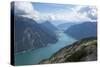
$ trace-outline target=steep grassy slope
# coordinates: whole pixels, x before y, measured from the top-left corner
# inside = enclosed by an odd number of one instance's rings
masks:
[[[97,39],[95,38],[85,38],[87,39],[83,39],[76,42],[69,46],[63,48],[54,54],[51,58],[41,61],[40,64],[43,63],[41,64],[52,63],[57,63],[72,62],[87,61],[93,61],[97,60]]]

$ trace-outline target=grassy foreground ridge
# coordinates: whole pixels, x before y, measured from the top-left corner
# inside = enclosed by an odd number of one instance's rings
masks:
[[[96,61],[97,59],[97,38],[96,37],[92,37],[90,38],[86,38],[78,41],[72,44],[61,49],[53,55],[48,59],[46,59],[40,62],[40,64],[56,63],[73,62],[88,61]]]

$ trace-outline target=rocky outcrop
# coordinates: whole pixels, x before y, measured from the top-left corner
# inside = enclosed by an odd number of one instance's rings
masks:
[[[88,38],[80,40],[76,42],[69,46],[67,46],[63,48],[54,54],[51,58],[41,61],[40,64],[43,63],[41,64],[54,63],[60,63],[69,62],[73,62],[88,61],[96,61],[97,59],[97,40],[94,36],[93,38]]]

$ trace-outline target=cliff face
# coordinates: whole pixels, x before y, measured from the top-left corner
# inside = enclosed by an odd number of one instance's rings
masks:
[[[41,62],[40,61],[40,65],[42,62],[42,64],[53,63],[60,63],[69,62],[73,62],[88,61],[96,61],[97,59],[97,42],[96,38],[85,38],[87,39],[83,39],[76,42],[69,46],[63,48],[54,54],[51,58],[44,60]]]
[[[34,21],[36,20],[28,17],[21,16],[23,15],[27,15],[23,13],[25,12],[22,12],[16,13],[16,6],[14,4],[16,3],[12,2],[11,5],[11,20],[15,20],[11,23],[14,23],[14,53],[24,52],[28,50],[35,49],[36,49],[47,46],[49,43],[53,43],[57,42],[58,39],[57,38],[55,33],[51,33],[55,31],[53,30],[52,31],[49,27],[49,31],[46,26],[42,26],[42,25],[37,22],[39,21]],[[51,28],[53,29],[53,27]],[[52,32],[49,32],[50,31]]]
[[[35,21],[31,19],[19,16],[15,16],[15,21],[14,19],[15,23],[15,46],[14,44],[15,50],[14,49],[15,53],[21,52],[24,51],[31,49],[35,49],[47,46],[49,42],[50,43],[55,43],[57,41],[57,37],[52,35],[52,33],[48,33],[48,30],[43,30],[46,28],[44,27],[40,27],[42,26]]]

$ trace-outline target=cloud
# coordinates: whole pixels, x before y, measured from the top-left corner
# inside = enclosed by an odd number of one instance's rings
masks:
[[[46,14],[43,14],[36,10],[35,9],[31,2],[24,1],[20,2],[22,1],[15,1],[15,5],[14,3],[15,9],[15,13],[14,11],[15,15],[18,15],[24,17],[30,18],[36,21],[38,21],[39,24],[41,21],[45,21],[49,19],[51,17]]]
[[[40,16],[41,17],[39,12],[34,9],[34,7],[31,2],[23,1],[15,1],[14,8],[15,6],[14,14],[15,12],[15,15],[23,16],[24,17],[31,18],[35,20],[40,20]]]
[[[15,7],[15,13],[18,14],[23,13],[24,14],[28,14],[33,12],[34,8],[33,8],[31,3],[29,2],[24,2],[16,1],[14,5]]]
[[[97,20],[97,9],[94,6],[77,6],[72,8],[72,11],[69,11],[70,12],[66,11],[67,9],[65,9],[65,11],[62,12],[61,13],[59,12],[58,13],[57,12],[51,15],[52,20],[64,20],[69,22],[73,22],[74,21],[74,22],[95,21]],[[59,11],[59,10],[58,11]]]
[[[97,20],[97,8],[94,6],[86,6],[88,7],[83,7],[77,12],[85,14],[83,13],[85,13],[87,17],[88,17],[92,20]]]
[[[48,20],[53,21],[63,21],[74,22],[72,21],[77,22],[89,21],[93,21],[97,20],[97,9],[94,7],[85,6],[81,6],[71,7],[71,9],[69,12],[68,9],[63,9],[63,8],[58,10],[55,12],[48,13],[50,12],[46,13],[42,13],[36,10],[32,4],[31,2],[23,2],[19,1],[21,2],[17,1],[15,3],[15,14],[20,15],[24,17],[32,18],[33,19],[40,22],[40,21],[44,21]]]
[[[89,21],[91,19],[87,17],[86,14],[83,14],[75,12],[70,12],[68,13],[57,13],[53,15],[53,13],[51,16],[52,20],[56,20],[54,21],[58,20],[61,21],[61,20],[63,21],[74,22],[72,21],[76,22],[85,21]]]

